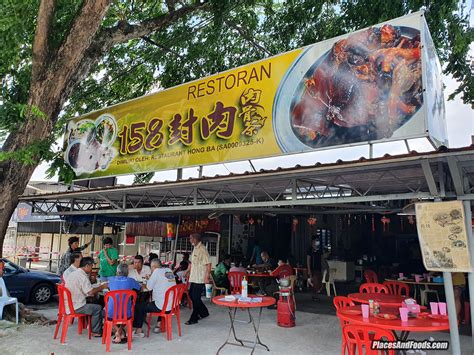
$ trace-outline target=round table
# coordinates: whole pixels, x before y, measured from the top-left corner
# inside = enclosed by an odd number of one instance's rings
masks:
[[[380,304],[380,306],[391,307],[401,307],[401,302],[407,297],[405,296],[397,295],[381,293],[353,293],[346,296],[355,302],[359,303],[368,304],[370,299]]]
[[[272,297],[257,297],[261,298],[261,302],[238,302],[238,300],[232,301],[225,301],[225,296],[217,296],[212,298],[212,302],[217,305],[220,306],[228,307],[230,322],[230,327],[227,339],[217,350],[217,355],[226,345],[230,345],[246,347],[252,349],[251,354],[253,354],[257,345],[261,345],[266,348],[267,351],[270,351],[267,345],[263,344],[260,339],[258,334],[263,307],[267,307],[275,304],[276,300]],[[238,308],[243,309],[247,309],[250,321],[253,327],[255,335],[255,340],[246,340],[237,338],[234,325],[236,312]],[[256,322],[250,311],[251,308],[260,308]],[[232,333],[234,340],[239,343],[229,342]],[[243,344],[245,343],[253,343],[252,346]],[[250,298],[255,298],[255,295],[249,295]]]
[[[428,332],[449,330],[449,319],[434,319],[427,317],[408,318],[408,322],[403,322],[399,319],[390,320],[378,318],[370,315],[368,319],[364,319],[361,314],[348,314],[343,312],[346,310],[357,310],[361,311],[361,306],[355,306],[351,307],[345,307],[337,311],[338,318],[346,322],[354,324],[362,324],[366,325],[368,324],[392,331],[397,340],[406,341],[410,332]],[[390,313],[398,315],[399,314],[398,309],[396,310],[393,308],[388,307],[381,309],[383,313]],[[396,334],[398,330],[401,334]]]
[[[444,282],[432,282],[424,281],[416,282],[416,280],[412,279],[405,279],[401,280],[397,279],[384,279],[387,281],[395,281],[404,283],[409,284],[419,285],[432,286],[444,286]]]

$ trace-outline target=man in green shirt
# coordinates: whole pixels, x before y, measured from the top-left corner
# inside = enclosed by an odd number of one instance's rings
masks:
[[[231,256],[228,254],[226,254],[223,260],[218,264],[213,272],[214,281],[215,281],[217,287],[222,287],[229,288],[228,274],[228,270],[230,269],[231,260]]]
[[[116,276],[118,255],[118,250],[113,247],[113,242],[111,238],[107,236],[103,241],[104,248],[100,251],[99,256],[100,263],[99,270],[99,274],[101,282],[108,281],[109,276],[110,277]]]

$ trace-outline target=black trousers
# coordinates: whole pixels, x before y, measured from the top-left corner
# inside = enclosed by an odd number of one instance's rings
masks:
[[[152,312],[161,312],[161,311],[156,305],[154,302],[149,302],[145,303],[137,303],[135,307],[133,326],[135,328],[142,328],[144,322],[146,318],[146,314]]]
[[[207,308],[201,299],[201,296],[205,286],[204,284],[192,283],[190,285],[190,291],[189,291],[192,302],[193,310],[191,316],[189,320],[193,322],[199,320],[199,316],[204,317],[208,316],[209,312]]]

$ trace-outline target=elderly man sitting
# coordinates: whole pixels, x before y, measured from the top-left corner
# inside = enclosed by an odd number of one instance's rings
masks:
[[[94,263],[93,257],[83,257],[80,262],[79,269],[69,274],[65,280],[67,287],[71,293],[73,306],[76,313],[91,315],[92,335],[95,337],[102,337],[102,306],[95,304],[86,304],[86,297],[95,295],[102,290],[108,287],[108,283],[105,283],[97,287],[93,288],[88,275],[92,270]]]
[[[128,277],[129,273],[129,266],[124,263],[120,263],[117,268],[117,276],[109,278],[109,287],[110,291],[121,290],[134,290],[138,291],[141,290],[141,285],[137,281],[130,277]],[[115,326],[115,337],[113,341],[115,343],[124,343],[128,340],[123,337],[123,325]],[[109,301],[108,305],[107,314],[108,319],[112,319],[114,314],[114,302]],[[132,305],[131,298],[127,306],[127,316],[129,319],[132,315]]]
[[[175,277],[171,269],[167,267],[162,267],[161,261],[158,259],[153,259],[150,264],[152,272],[152,274],[146,285],[147,289],[152,290],[153,302],[149,302],[144,304],[140,304],[136,306],[134,322],[134,327],[136,330],[134,333],[134,337],[144,337],[144,333],[142,331],[142,327],[147,313],[152,312],[159,312],[163,309],[165,296],[167,290],[176,284]],[[170,311],[172,306],[170,300],[165,311]],[[154,329],[156,333],[159,331],[158,327]]]

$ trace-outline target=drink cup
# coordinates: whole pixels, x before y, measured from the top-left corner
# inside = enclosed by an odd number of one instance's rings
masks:
[[[399,273],[399,277],[401,280],[404,276],[404,273]]]
[[[402,307],[399,308],[399,309],[401,321],[403,322],[407,322],[408,320],[408,308]]]
[[[212,292],[212,285],[210,284],[205,284],[206,298],[211,298]]]
[[[430,304],[431,314],[436,315],[438,314],[438,303],[436,302],[430,302]]]
[[[439,302],[438,305],[439,310],[439,314],[444,315],[448,314],[447,313],[447,307],[445,302]]]
[[[361,305],[362,315],[364,319],[370,318],[369,317],[369,305],[365,304],[363,304]]]

